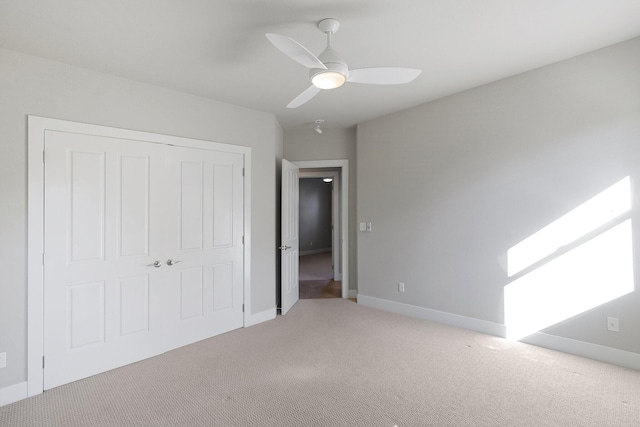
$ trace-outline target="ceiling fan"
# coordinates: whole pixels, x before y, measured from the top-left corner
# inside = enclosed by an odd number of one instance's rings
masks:
[[[318,28],[327,35],[327,46],[323,52],[316,56],[301,44],[289,37],[271,33],[265,35],[271,43],[290,58],[310,69],[309,74],[312,85],[287,104],[287,108],[297,108],[310,100],[323,89],[332,89],[340,87],[346,82],[386,85],[408,83],[415,79],[421,72],[421,70],[408,68],[394,67],[381,67],[349,69],[346,62],[339,53],[332,48],[331,43],[332,35],[336,33],[339,27],[339,21],[330,18],[321,20],[318,24]]]

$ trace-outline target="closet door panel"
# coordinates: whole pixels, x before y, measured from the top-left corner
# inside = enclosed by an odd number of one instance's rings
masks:
[[[163,249],[164,216],[162,191],[163,181],[161,170],[164,155],[160,146],[140,142],[73,133],[48,131],[45,140],[45,251],[44,280],[44,388],[47,389],[158,354],[163,350],[163,316],[165,279],[161,270],[150,265],[161,256]]]
[[[170,158],[174,160],[169,173],[171,184],[167,192],[174,203],[169,204],[175,207],[169,210],[171,218],[169,224],[177,224],[170,233],[167,250],[172,262],[179,261],[168,268],[169,277],[170,306],[168,312],[168,348],[173,348],[210,337],[243,326],[243,268],[244,180],[243,175],[244,157],[240,154],[172,147]],[[184,296],[181,292],[182,275],[195,269],[202,272],[201,292],[190,293],[190,305],[202,307],[202,315],[185,318],[178,303]],[[192,229],[200,230],[200,247],[194,244],[183,245]]]

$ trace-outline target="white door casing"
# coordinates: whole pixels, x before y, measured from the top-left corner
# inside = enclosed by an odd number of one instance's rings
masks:
[[[179,302],[169,297],[173,272],[189,268],[188,259],[168,267],[167,259],[181,260],[185,253],[168,254],[178,240],[178,227],[166,225],[176,214],[168,206],[180,206],[181,212],[193,214],[193,204],[201,205],[204,238],[200,257],[203,289],[211,285],[209,294],[203,291],[202,311],[218,323],[203,334],[190,334],[190,342],[243,326],[250,307],[250,176],[251,152],[250,148],[170,136],[29,116],[28,305],[28,353],[27,394],[33,396],[54,385],[122,365],[174,348],[184,339],[172,339],[169,333],[184,333],[185,328],[169,328],[172,313]],[[167,203],[168,194],[182,198],[179,188],[185,188],[181,176],[174,180],[180,162],[195,163],[195,157],[203,166],[203,198],[187,198],[180,203]],[[56,352],[62,350],[69,357],[64,368],[56,369]],[[62,280],[71,284],[53,297]],[[65,150],[57,147],[61,137],[70,144]],[[83,352],[94,362],[87,364],[79,357]],[[76,374],[64,379],[68,366]],[[162,263],[159,269],[151,265],[156,261]],[[193,297],[193,286],[185,291]],[[47,375],[45,388],[45,347]],[[234,283],[226,288],[220,283]],[[224,188],[230,181],[233,188]],[[194,308],[186,304],[185,311]],[[186,171],[187,179],[194,177]]]
[[[281,314],[284,316],[299,299],[299,185],[299,178],[298,167],[292,163],[286,160],[282,160],[281,217],[281,283],[280,287],[281,295]]]
[[[339,205],[340,213],[340,222],[338,243],[340,246],[340,267],[342,278],[342,298],[349,298],[349,218],[349,163],[347,159],[339,160],[324,160],[302,161],[295,161],[294,163],[307,177],[317,173],[321,177],[323,172],[317,172],[318,169],[329,169],[333,170],[338,169],[339,179],[337,180],[340,187],[340,201]],[[313,169],[315,172],[304,171],[304,169]]]

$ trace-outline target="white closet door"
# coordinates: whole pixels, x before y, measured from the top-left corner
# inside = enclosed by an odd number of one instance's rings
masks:
[[[45,142],[45,213],[44,346],[45,359],[44,388],[47,389],[136,361],[162,352],[163,315],[165,279],[162,274],[166,267],[157,268],[148,265],[162,260],[164,217],[163,201],[162,146],[140,142],[77,134],[47,131]]]
[[[244,157],[240,154],[170,147],[169,157],[171,161],[167,172],[168,182],[165,189],[166,195],[171,202],[167,207],[169,218],[166,252],[170,260],[166,271],[169,275],[167,318],[167,349],[174,348],[238,328],[243,326],[243,225],[244,221],[243,206],[244,185],[243,174]]]

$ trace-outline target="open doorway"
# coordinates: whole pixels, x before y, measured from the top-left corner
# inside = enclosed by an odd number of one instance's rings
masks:
[[[324,195],[310,193],[309,200],[304,200],[306,197],[304,188],[301,194],[303,200],[299,201],[300,224],[300,256],[299,260],[300,298],[329,298],[333,297],[344,298],[348,297],[348,197],[348,160],[322,160],[320,161],[297,161],[293,163],[299,167],[300,185],[305,186],[306,179],[318,188],[325,190]],[[318,228],[322,234],[310,238],[306,231],[309,224],[305,224],[307,214],[304,210],[316,208],[322,211],[323,218],[318,218],[319,212],[315,214],[317,223],[310,225]],[[330,184],[321,180],[325,178],[332,178]]]
[[[338,251],[334,251],[335,243],[340,238],[337,232],[339,221],[338,210],[339,200],[337,196],[338,192],[334,182],[338,180],[338,171],[320,171],[312,172],[301,170],[299,180],[299,299],[331,298],[341,298],[342,294],[341,276],[339,272],[339,262]]]

